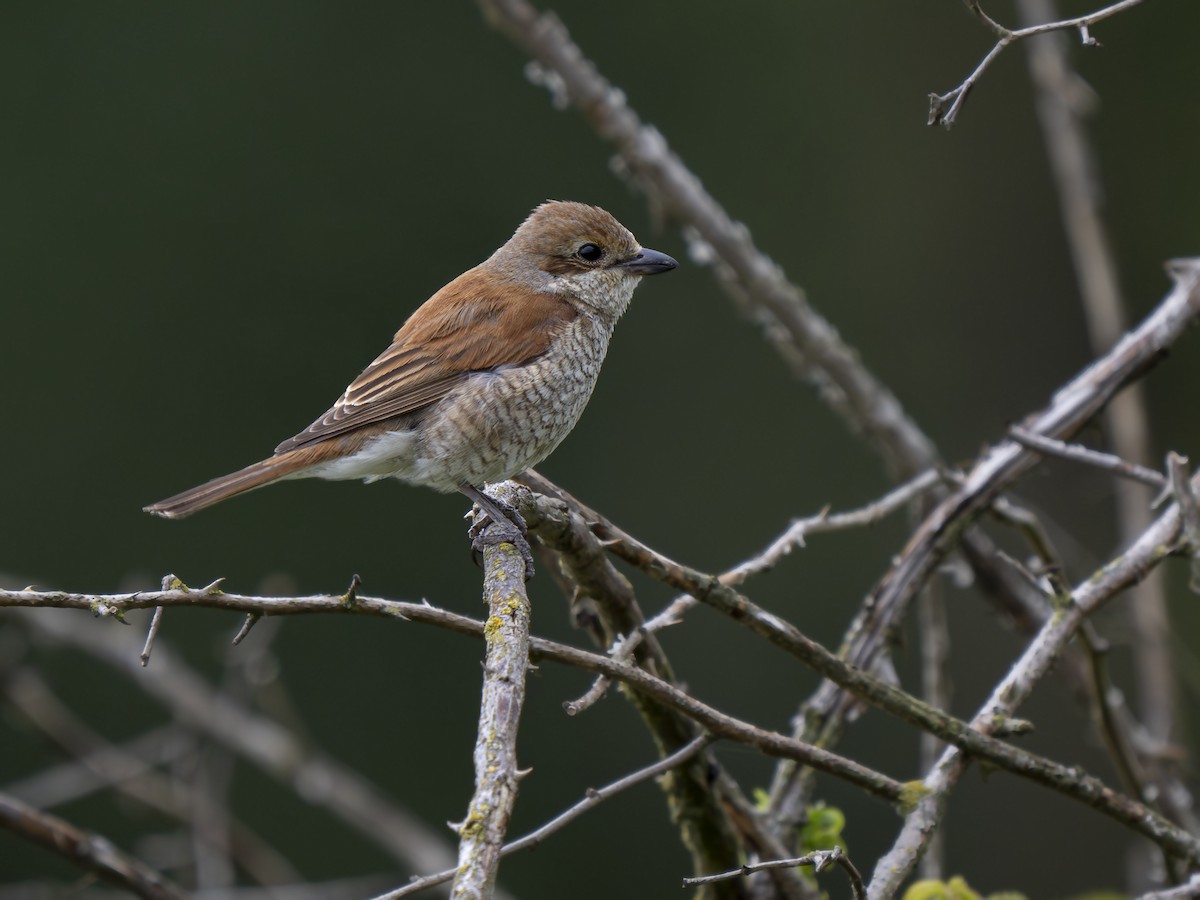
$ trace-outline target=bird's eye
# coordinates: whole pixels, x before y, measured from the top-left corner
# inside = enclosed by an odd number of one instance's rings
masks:
[[[582,259],[591,262],[598,261],[603,255],[603,249],[597,245],[592,243],[585,243],[576,251],[576,255]]]

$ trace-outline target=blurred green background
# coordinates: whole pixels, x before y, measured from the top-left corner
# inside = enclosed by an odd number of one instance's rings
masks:
[[[197,586],[222,575],[235,592],[339,592],[357,572],[369,593],[480,614],[480,579],[463,538],[465,500],[401,486],[306,482],[276,486],[175,524],[144,515],[142,505],[260,458],[323,411],[425,297],[501,244],[533,206],[549,197],[602,204],[650,245],[684,261],[678,272],[644,285],[617,333],[598,389],[579,427],[540,470],[656,548],[702,569],[720,571],[759,549],[795,516],[862,505],[888,486],[879,462],[786,368],[671,229],[657,229],[642,199],[611,172],[609,152],[574,112],[558,112],[522,74],[526,59],[467,2],[129,2],[8,2],[0,12],[0,287],[4,428],[0,449],[0,569],[12,584],[99,591],[153,586],[168,571]],[[949,460],[966,461],[1091,359],[1020,46],[1007,51],[973,92],[953,132],[925,127],[926,95],[956,86],[992,44],[958,0],[831,3],[564,1],[553,4],[583,48],[891,387]],[[481,646],[446,633],[378,621],[287,620],[272,646],[304,732],[438,828],[462,816],[468,795]],[[1100,102],[1091,124],[1112,236],[1132,321],[1166,293],[1163,260],[1200,251],[1200,56],[1194,48],[1200,5],[1153,2],[1093,29],[1105,47],[1072,55]],[[1122,883],[1128,835],[1117,826],[1009,777],[971,772],[953,798],[948,866],[985,891],[1011,887],[1044,898]],[[609,803],[537,850],[505,861],[501,881],[521,898],[669,897],[688,868],[659,793],[649,785]],[[548,664],[532,680],[522,735],[523,784],[512,831],[522,833],[596,786],[654,758],[650,740],[617,696],[575,719],[560,710],[589,680]],[[702,700],[782,731],[816,678],[704,609],[663,638],[681,677]],[[815,539],[747,592],[831,647],[906,535],[900,519],[863,533]],[[405,879],[383,853],[240,764],[236,809],[316,881],[374,872]],[[1116,550],[1111,481],[1095,473],[1046,464],[1018,492],[1061,525],[1071,574],[1079,579]],[[956,713],[970,714],[1023,646],[969,590],[950,593]],[[69,652],[40,649],[33,658],[109,738],[126,738],[165,715],[126,680]],[[1146,380],[1157,448],[1200,455],[1196,402],[1200,352],[1193,334]],[[1113,778],[1078,706],[1051,680],[1024,710],[1039,726],[1029,745]],[[841,749],[901,779],[917,777],[915,733],[872,712],[853,728]],[[161,637],[205,673],[220,673],[238,616],[174,611]],[[821,794],[847,812],[850,854],[868,871],[900,825],[892,811],[833,782]],[[0,784],[41,769],[57,754],[13,713],[0,718]],[[127,806],[96,798],[60,811],[132,848],[158,820]],[[0,833],[0,884],[74,875],[70,868]],[[1171,567],[1172,602],[1195,709],[1197,609],[1181,564]],[[551,578],[531,583],[537,634],[580,642]],[[748,788],[769,783],[771,763],[734,746],[717,753]],[[1121,613],[1101,617],[1119,677],[1128,668]],[[672,594],[635,578],[644,608],[657,611]],[[898,659],[906,686],[917,686],[912,643]],[[834,874],[823,885],[837,898],[846,888]],[[1011,24],[1011,2],[987,7]]]

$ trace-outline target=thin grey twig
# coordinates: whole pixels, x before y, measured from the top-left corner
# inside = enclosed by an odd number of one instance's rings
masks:
[[[563,707],[569,716],[574,716],[588,709],[602,698],[607,692],[612,683],[612,679],[605,675],[601,675],[594,680],[588,691],[577,700],[564,702]],[[634,652],[643,639],[644,631],[638,630],[622,636],[609,648],[609,654],[615,661],[628,662],[633,656]]]
[[[994,717],[984,731],[955,718],[859,668],[810,639],[791,624],[766,611],[713,576],[676,563],[640,542],[539,475],[537,481],[558,498],[554,500],[534,494],[520,511],[534,531],[564,514],[561,503],[566,500],[611,541],[613,551],[650,575],[693,596],[745,626],[769,642],[802,660],[842,691],[898,717],[1018,776],[1029,778],[1095,808],[1179,854],[1200,861],[1200,841],[1136,801],[1115,792],[1077,767],[1064,766],[991,737],[1005,720]],[[1111,582],[1113,591],[1124,588],[1128,583]]]
[[[887,647],[887,637],[906,609],[909,602],[948,553],[957,546],[964,528],[993,503],[1003,490],[1039,462],[1042,456],[1008,439],[987,450],[963,482],[926,517],[882,580],[877,584],[851,629],[857,634],[846,651],[846,660],[859,669],[870,671]],[[1026,418],[1022,426],[1026,431],[1062,439],[1090,420],[1130,379],[1144,373],[1200,316],[1200,259],[1171,261],[1167,269],[1176,284],[1156,309],[1109,351],[1056,392],[1047,408]],[[809,704],[819,710],[838,708],[840,687],[826,681]]]
[[[407,833],[405,825],[392,819],[403,814],[381,802],[378,789],[314,754],[306,754],[294,737],[269,719],[259,718],[224,698],[210,695],[191,672],[183,671],[138,684],[173,708],[181,717],[226,742],[274,774],[330,787],[310,795],[311,802],[325,802],[359,828],[374,825],[372,835],[388,849],[403,855],[424,845],[418,836]],[[681,689],[637,667],[615,661],[606,656],[540,638],[530,638],[531,658],[551,660],[598,674],[606,674],[690,718],[715,735],[756,748],[770,756],[790,758],[861,787],[870,794],[895,804],[905,794],[902,783],[839,755],[734,718],[698,700]],[[264,615],[295,615],[319,613],[372,615],[433,625],[473,637],[485,634],[485,623],[422,603],[410,603],[360,596],[352,609],[346,607],[340,594],[299,597],[259,597],[224,593],[205,595],[195,591],[144,592],[108,595],[0,590],[0,607],[93,609],[100,604],[115,612],[161,605],[256,611]],[[127,644],[97,640],[96,633],[83,632],[57,617],[30,617],[34,626],[125,670]]]
[[[1200,873],[1192,875],[1188,882],[1172,888],[1141,894],[1134,900],[1193,900],[1200,897]]]
[[[669,684],[675,680],[670,660],[654,635],[645,628],[645,620],[631,582],[616,568],[602,541],[593,533],[581,515],[570,510],[565,502],[559,502],[561,514],[554,522],[543,522],[536,532],[540,544],[558,557],[551,571],[570,598],[570,609],[575,620],[599,647],[612,647],[620,635],[628,636],[613,659],[653,673]],[[692,858],[693,872],[724,869],[740,860],[743,847],[730,809],[741,802],[736,786],[724,791],[725,797],[719,799],[713,789],[714,780],[720,781],[721,765],[708,754],[680,768],[661,784],[682,842]],[[695,725],[683,713],[640,692],[625,682],[620,689],[650,733],[661,754],[667,755],[690,742],[696,735]],[[802,882],[791,873],[780,872],[773,875],[785,900],[800,900],[791,889]],[[602,675],[584,700],[600,697],[606,676]]]
[[[807,535],[870,526],[903,508],[918,497],[944,482],[945,473],[930,468],[882,497],[856,510],[831,514],[827,508],[815,515],[796,520],[766,547],[756,555],[717,576],[721,583],[730,586],[741,584],[754,575],[771,569],[795,548],[804,546]],[[644,634],[653,633],[682,622],[683,616],[699,602],[688,593],[679,596],[630,636],[621,638],[621,644],[633,648]],[[529,470],[521,476],[521,480],[543,493],[558,494],[562,490],[535,471]],[[615,656],[618,652],[618,645],[614,644],[610,651]]]
[[[417,870],[441,869],[454,860],[448,841],[389,799],[385,792],[353,770],[312,747],[281,724],[214,690],[166,645],[155,647],[155,675],[149,678],[136,660],[138,639],[125,629],[118,630],[33,607],[52,607],[91,610],[102,607],[117,612],[161,606],[215,608],[267,614],[347,611],[338,594],[315,598],[251,598],[196,589],[176,588],[166,591],[101,595],[0,591],[0,606],[18,606],[30,610],[9,620],[18,621],[63,644],[88,654],[133,679],[138,688],[170,710],[179,722],[217,740],[286,785],[301,792],[309,804],[326,809],[403,864]],[[419,614],[422,604],[403,604],[404,609],[374,612],[403,620],[405,612]],[[458,630],[481,636],[483,624],[459,616]]]
[[[154,642],[157,636],[163,616],[164,608],[158,606],[153,613],[146,640],[140,656],[141,666],[146,667],[149,662]],[[168,585],[164,580],[163,588],[167,589]]]
[[[122,851],[102,836],[81,830],[63,819],[38,810],[9,796],[0,794],[0,826],[67,859],[107,881],[148,900],[182,900],[187,896],[181,889],[139,860]]]
[[[788,868],[804,866],[812,866],[817,875],[833,864],[839,865],[847,874],[855,900],[866,900],[866,888],[861,875],[841,848],[836,847],[827,851],[817,851],[794,859],[779,859],[744,865],[736,869],[706,876],[683,878],[683,886],[696,886],[726,880],[776,868]]]
[[[721,582],[728,585],[739,585],[753,575],[769,570],[794,549],[805,545],[805,538],[811,534],[837,531],[874,525],[886,517],[907,507],[912,501],[944,481],[944,473],[931,468],[895,488],[879,499],[859,509],[842,513],[830,514],[827,508],[816,515],[797,520],[767,547],[753,557],[719,575]]]
[[[1098,355],[1114,344],[1128,326],[1115,255],[1102,214],[1104,195],[1098,162],[1085,128],[1084,117],[1095,108],[1094,93],[1071,65],[1065,33],[1039,35],[1025,44],[1030,76],[1036,92],[1036,107],[1079,289],[1092,351]],[[1140,711],[1147,730],[1161,748],[1172,744],[1179,729],[1179,706],[1165,577],[1158,569],[1136,588],[1126,608]],[[1140,384],[1133,384],[1112,401],[1104,414],[1104,428],[1115,454],[1137,470],[1154,457],[1145,392]],[[1116,528],[1120,543],[1129,544],[1149,526],[1153,515],[1146,490],[1128,480],[1115,484]],[[1060,18],[1055,0],[1018,0],[1017,9],[1021,24],[1030,25]],[[1144,769],[1155,774],[1154,792],[1164,800],[1174,792],[1168,780],[1179,784],[1174,765],[1158,752]],[[1176,805],[1175,821],[1184,821],[1177,813],[1189,804]],[[1161,493],[1162,481],[1152,485]]]
[[[999,37],[989,52],[966,79],[955,89],[943,95],[929,94],[930,110],[927,124],[951,127],[954,123],[967,95],[986,70],[1006,47],[1015,42],[1032,36],[1049,32],[1074,29],[1079,30],[1082,42],[1085,46],[1097,46],[1098,42],[1090,36],[1089,29],[1091,25],[1143,2],[1143,0],[1123,0],[1084,16],[1036,25],[1016,30],[1010,30],[998,24],[984,13],[976,0],[968,0],[967,5]]]
[[[950,677],[950,635],[945,596],[946,585],[937,580],[929,582],[917,598],[917,621],[920,646],[922,699],[935,708],[949,710],[951,706],[952,688]],[[921,861],[921,878],[929,880],[942,880],[944,876],[944,838],[940,833],[931,837],[930,844]],[[945,743],[933,734],[922,730],[919,743],[919,759],[922,770],[930,768],[945,749]]]
[[[262,617],[254,613],[249,613],[246,617],[241,627],[235,635],[231,642],[235,646],[240,645],[243,640],[247,637],[250,631],[259,620]]]
[[[110,788],[182,823],[197,823],[196,809],[201,801],[197,784],[170,780],[157,771],[159,765],[170,764],[195,745],[174,726],[152,732],[125,746],[113,746],[81,720],[55,694],[34,669],[20,669],[4,680],[4,695],[25,718],[74,759],[5,787],[6,793],[43,810]],[[299,874],[285,858],[242,822],[227,814],[220,828],[203,828],[203,841],[232,854],[243,869],[262,885],[299,881]]]
[[[1174,452],[1167,454],[1167,467],[1175,500],[1181,510],[1184,534],[1192,561],[1190,585],[1193,591],[1200,592],[1200,502],[1189,479],[1188,459]]]
[[[972,720],[972,729],[990,733],[998,720],[1011,715],[1049,670],[1088,617],[1114,596],[1136,583],[1174,551],[1182,531],[1180,508],[1173,504],[1126,552],[1078,586],[1043,627]],[[931,833],[941,820],[947,795],[965,769],[968,759],[957,747],[950,747],[922,782],[926,791],[914,804],[892,849],[878,861],[868,894],[874,900],[893,897],[915,865]],[[1147,828],[1141,832],[1171,853],[1190,859],[1200,847],[1200,840],[1170,824],[1143,806]],[[1164,827],[1175,833],[1167,842],[1156,838]]]
[[[1103,469],[1112,473],[1161,490],[1167,486],[1167,479],[1159,472],[1138,464],[1127,461],[1116,455],[1102,452],[1074,443],[1068,443],[1039,435],[1018,426],[1009,429],[1009,435],[1020,444],[1041,454],[1052,456]]]
[[[500,852],[504,856],[539,844],[548,837],[607,799],[638,784],[667,772],[692,758],[710,744],[714,738],[710,735],[702,735],[674,753],[646,767],[623,777],[600,789],[588,789],[585,798],[530,833],[505,845]],[[455,869],[448,869],[441,872],[414,879],[403,887],[379,896],[373,900],[396,900],[448,881],[453,877]]]

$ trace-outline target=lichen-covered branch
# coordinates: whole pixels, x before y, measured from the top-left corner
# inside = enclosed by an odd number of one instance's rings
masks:
[[[516,742],[525,693],[525,680],[528,667],[531,609],[525,586],[525,563],[522,553],[510,543],[489,543],[484,548],[484,598],[489,611],[484,630],[486,650],[483,687],[474,758],[475,787],[466,818],[457,827],[460,837],[458,865],[450,897],[465,900],[489,900],[493,897],[500,858],[521,775],[516,758]],[[511,504],[511,490],[503,498]]]
[[[567,645],[535,637],[530,639],[530,658],[551,660],[619,680],[685,715],[716,736],[751,746],[773,757],[793,759],[859,786],[870,794],[895,804],[906,795],[902,783],[846,758],[798,740],[752,725],[706,705],[681,689],[637,667]],[[439,626],[458,633],[478,637],[484,633],[485,623],[428,605],[360,596],[348,607],[343,594],[279,598],[181,590],[102,595],[30,591],[0,591],[0,606],[37,607],[90,610],[115,619],[129,610],[158,606],[207,607],[267,615],[291,615],[321,613],[373,615]],[[247,716],[242,709],[220,698],[187,695],[180,714],[214,730],[215,737],[232,742],[253,760],[285,775],[306,761],[304,755],[274,723]],[[52,628],[56,637],[86,649],[118,667],[126,668],[125,661],[113,647],[94,646],[64,623],[52,626],[48,619],[38,626]],[[361,794],[368,786],[342,783],[349,773],[340,773],[341,794],[327,798],[332,806],[347,793],[350,799],[367,801]],[[145,689],[169,702],[178,698],[162,676],[154,684],[144,683]],[[334,774],[320,766],[320,771],[295,773],[292,777],[332,778]]]

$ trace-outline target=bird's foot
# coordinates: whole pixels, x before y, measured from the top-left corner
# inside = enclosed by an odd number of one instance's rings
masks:
[[[468,532],[472,539],[472,547],[477,563],[481,561],[484,548],[488,546],[495,546],[502,543],[510,543],[520,552],[524,561],[526,582],[532,578],[535,570],[531,548],[528,540],[523,533],[524,529],[505,519],[495,521],[485,513]],[[480,520],[485,524],[480,527]]]
[[[481,564],[482,554],[485,547],[506,543],[512,544],[522,555],[525,566],[525,580],[532,578],[535,570],[531,548],[527,537],[528,529],[526,522],[517,509],[502,500],[488,495],[465,484],[460,490],[476,503],[479,509],[468,531],[476,563]]]

